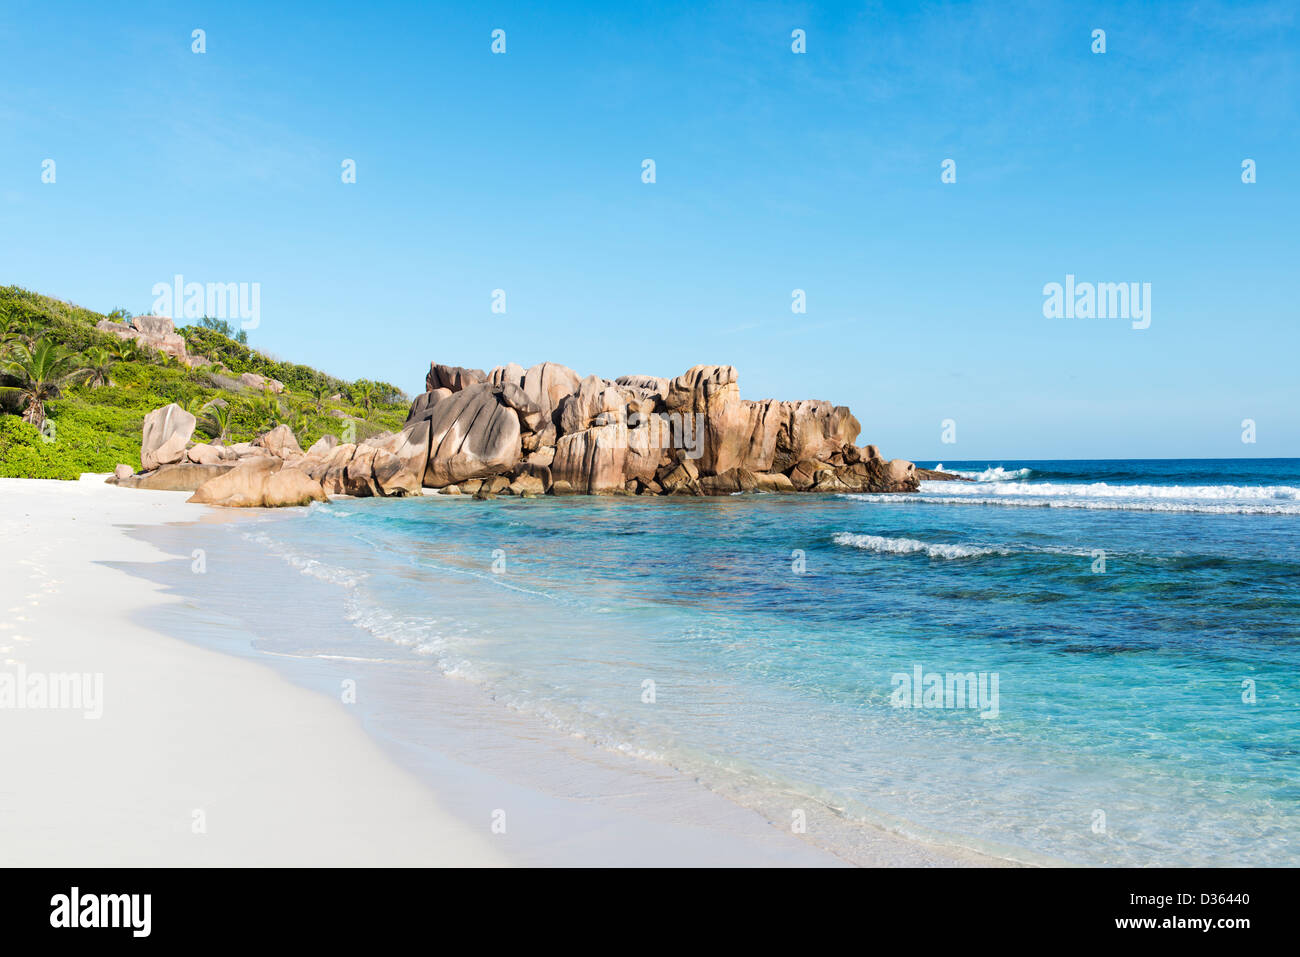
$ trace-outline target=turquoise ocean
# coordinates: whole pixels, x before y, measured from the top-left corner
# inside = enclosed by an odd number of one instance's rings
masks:
[[[188,528],[170,580],[199,619],[236,614],[256,639],[254,652],[279,658],[401,661],[405,674],[386,706],[390,722],[448,676],[479,688],[490,707],[515,710],[600,747],[672,765],[788,827],[793,814],[810,814],[826,845],[851,844],[856,828],[878,828],[1027,863],[1096,865],[1300,865],[1300,459],[1120,461],[995,461],[928,463],[974,481],[928,483],[905,495],[741,495],[719,498],[604,498],[337,500],[296,512]],[[919,674],[954,686],[948,676],[974,676],[997,702],[972,703],[895,691]],[[192,575],[190,545],[212,554],[205,575]],[[292,607],[266,613],[281,595]]]

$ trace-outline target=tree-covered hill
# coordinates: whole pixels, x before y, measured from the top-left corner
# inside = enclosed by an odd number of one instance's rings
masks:
[[[75,479],[82,472],[109,472],[120,462],[139,468],[143,416],[154,409],[174,401],[197,416],[195,440],[230,443],[249,440],[281,423],[290,426],[304,449],[327,432],[356,440],[401,427],[408,411],[407,398],[393,385],[362,380],[348,382],[311,368],[273,359],[237,340],[244,337],[224,321],[210,320],[179,328],[189,356],[203,356],[208,363],[193,368],[175,357],[95,327],[105,319],[121,322],[130,318],[121,310],[103,314],[13,286],[0,287],[0,477]],[[239,383],[242,373],[252,373],[284,384],[280,394]]]

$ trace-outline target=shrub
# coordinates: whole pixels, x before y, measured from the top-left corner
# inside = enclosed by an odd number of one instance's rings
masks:
[[[143,417],[151,411],[172,401],[194,409],[220,396],[230,403],[227,442],[248,441],[268,426],[268,408],[256,409],[257,399],[234,378],[209,368],[192,370],[151,351],[126,349],[130,357],[113,359],[110,385],[94,389],[72,384],[46,406],[54,428],[54,442],[46,442],[36,429],[14,417],[22,409],[13,378],[0,375],[0,476],[75,479],[82,471],[107,472],[119,463],[139,464]],[[304,449],[326,433],[341,434],[344,423],[327,414],[333,403],[318,403],[313,393],[352,395],[351,384],[311,368],[273,359],[227,337],[222,330],[199,325],[182,328],[189,352],[223,363],[236,375],[247,370],[282,381],[287,389],[277,400]],[[104,316],[77,306],[10,286],[0,288],[0,320],[10,319],[78,354],[97,346],[112,349],[123,341],[94,327]],[[402,428],[408,410],[404,395],[387,383],[372,383],[373,405],[369,415],[354,407],[345,410],[363,421],[355,423],[358,438]],[[194,436],[199,441],[211,434],[201,421]]]
[[[109,432],[104,432],[71,418],[64,418],[52,413],[48,419],[53,440],[49,442],[35,427],[15,416],[7,415],[0,416],[0,477],[19,477],[75,480],[82,472],[110,472],[120,462],[135,464],[139,462],[139,440],[132,441]]]

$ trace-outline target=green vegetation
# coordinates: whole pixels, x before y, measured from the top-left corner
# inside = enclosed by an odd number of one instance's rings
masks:
[[[83,472],[109,472],[120,462],[139,467],[143,416],[173,401],[196,415],[195,441],[246,442],[277,424],[288,424],[304,449],[327,432],[342,436],[350,420],[358,439],[402,428],[409,404],[405,395],[392,384],[362,380],[349,383],[306,366],[279,361],[248,347],[245,332],[216,319],[181,328],[189,354],[205,356],[211,364],[193,369],[170,357],[94,327],[105,318],[124,320],[123,310],[104,315],[12,286],[0,288],[0,476],[73,479]],[[283,382],[282,394],[257,393],[239,384],[239,376],[247,371]]]
[[[215,331],[239,344],[247,346],[248,342],[247,331],[242,328],[236,328],[226,320],[204,317],[199,320],[199,326],[204,329]]]
[[[89,369],[80,367],[77,356],[70,354],[54,341],[43,338],[29,342],[21,339],[10,343],[0,368],[14,380],[18,388],[23,420],[39,428],[44,425],[46,418],[45,404],[59,396],[63,387],[75,381],[88,379]]]

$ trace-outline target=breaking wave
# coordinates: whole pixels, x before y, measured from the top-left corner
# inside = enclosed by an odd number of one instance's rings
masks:
[[[1002,549],[956,544],[931,544],[911,539],[839,532],[833,536],[834,543],[883,554],[924,554],[931,559],[950,560],[970,558],[996,554],[1010,554]]]
[[[1260,486],[1210,485],[1193,486],[1173,485],[1126,485],[1102,483],[1069,483],[1009,481],[988,480],[987,487],[945,482],[922,482],[921,492],[937,492],[950,496],[986,496],[1109,499],[1203,500],[1209,501],[1300,501],[1300,488],[1289,486]]]
[[[887,503],[908,503],[989,505],[1010,507],[1055,508],[1217,514],[1300,514],[1300,488],[1287,485],[1238,486],[1234,485],[1128,485],[1101,483],[1070,483],[1007,481],[964,484],[941,481],[922,481],[919,493],[845,495],[853,499]]]
[[[1001,482],[1018,479],[1024,479],[1033,474],[1033,470],[1027,467],[1013,470],[1008,470],[1000,466],[988,468],[982,471],[970,471],[945,468],[941,463],[933,471],[943,472],[969,479],[977,483]]]

